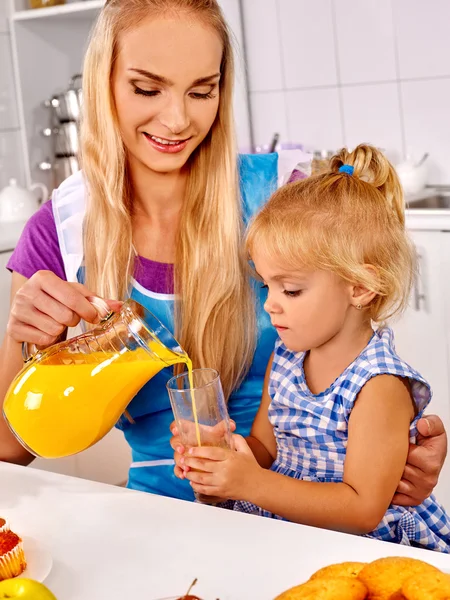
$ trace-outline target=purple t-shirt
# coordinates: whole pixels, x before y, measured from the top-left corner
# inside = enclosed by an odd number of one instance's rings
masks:
[[[7,265],[8,269],[29,278],[39,270],[50,270],[62,279],[66,279],[64,265],[59,245],[56,227],[52,207],[51,200],[44,204],[28,221],[12,255]],[[134,277],[138,283],[147,290],[157,293],[168,294],[173,294],[173,265],[169,264],[156,262],[143,257],[138,256],[135,262]]]

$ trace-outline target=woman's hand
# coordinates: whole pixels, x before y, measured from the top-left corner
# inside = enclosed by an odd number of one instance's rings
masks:
[[[7,329],[8,336],[16,342],[28,342],[40,347],[46,347],[56,342],[68,327],[74,327],[83,319],[90,323],[97,323],[99,319],[99,312],[89,300],[93,294],[83,284],[66,282],[50,271],[38,271],[20,287],[16,293],[12,303]],[[108,306],[115,311],[120,307],[120,303],[113,301],[107,301]]]
[[[246,500],[258,484],[262,470],[245,439],[239,435],[233,435],[233,449],[203,446],[190,448],[185,455],[181,457],[181,463],[189,468],[185,475],[190,482],[195,493],[227,499],[238,500]]]
[[[416,444],[410,445],[406,466],[400,483],[392,502],[404,506],[414,506],[422,503],[434,490],[447,453],[447,436],[441,419],[434,415],[422,418],[418,421],[417,428],[419,433]]]
[[[170,430],[173,436],[170,440],[171,447],[174,451],[174,459],[175,463],[174,472],[177,477],[181,479],[185,479],[189,468],[182,460],[187,449],[181,442],[181,439],[175,422],[172,422],[170,426]],[[236,423],[232,420],[230,420],[229,424],[231,432],[234,432],[236,428]],[[195,423],[192,423],[193,428]]]

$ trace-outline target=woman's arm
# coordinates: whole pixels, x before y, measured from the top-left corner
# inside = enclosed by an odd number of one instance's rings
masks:
[[[207,472],[191,471],[186,475],[192,482],[195,491],[248,501],[294,522],[359,534],[368,533],[378,525],[390,504],[404,468],[408,450],[409,428],[414,412],[409,390],[399,378],[385,375],[371,379],[361,391],[349,420],[349,434],[343,483],[324,483],[301,481],[261,468],[251,456],[250,450],[238,440],[236,453],[213,448],[192,448],[192,458],[185,457],[189,467]]]
[[[0,395],[2,405],[10,384],[23,365],[21,349],[23,341],[46,347],[57,341],[67,328],[77,325],[82,318],[91,323],[98,321],[98,314],[94,306],[89,302],[88,297],[92,295],[83,285],[64,281],[50,271],[39,271],[28,279],[14,271],[12,276],[11,295],[11,307],[7,331],[0,352]],[[24,449],[11,432],[0,412],[0,461],[28,464],[34,457]]]
[[[447,435],[442,421],[437,415],[428,415],[418,421],[417,428],[419,433],[416,444],[410,445],[405,469],[392,503],[404,506],[414,506],[422,503],[433,491],[438,482],[440,472],[444,464],[447,453]]]
[[[0,398],[2,398],[2,405],[10,384],[23,365],[21,343],[16,341],[6,333],[0,351]],[[34,458],[16,439],[7,425],[1,413],[0,414],[0,460],[25,465],[29,464]],[[27,281],[25,277],[13,272],[11,288],[11,305],[12,305],[17,292],[23,284]]]

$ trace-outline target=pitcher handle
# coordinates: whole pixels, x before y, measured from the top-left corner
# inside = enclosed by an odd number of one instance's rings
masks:
[[[100,323],[103,323],[111,318],[114,313],[103,299],[96,296],[90,296],[86,298],[95,307],[100,319]],[[42,353],[35,344],[27,342],[22,342],[22,358],[25,365],[35,359],[40,357]]]
[[[22,356],[24,364],[26,364],[39,357],[42,352],[37,348],[35,344],[33,344],[26,342],[22,342]]]
[[[86,298],[94,307],[98,314],[100,319],[100,323],[107,321],[113,315],[114,311],[112,311],[106,301],[99,297],[95,296],[90,296]]]

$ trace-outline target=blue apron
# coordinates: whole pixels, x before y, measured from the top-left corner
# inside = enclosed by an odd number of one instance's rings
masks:
[[[174,476],[173,452],[169,443],[170,435],[169,427],[174,418],[165,384],[173,375],[172,368],[166,368],[150,380],[135,397],[127,408],[134,422],[134,424],[122,417],[117,425],[123,432],[132,450],[132,462],[127,486],[132,489],[188,500],[195,500],[189,482],[180,480]],[[250,371],[240,387],[230,397],[228,405],[230,416],[237,424],[237,432],[244,436],[248,435],[260,403],[265,372],[276,338],[276,332],[271,326],[269,317],[263,309],[265,293],[256,283],[256,305],[258,328],[258,342]],[[278,159],[276,154],[264,155],[240,155],[239,160],[239,171],[244,220],[248,220],[277,187]],[[64,257],[66,266],[75,265],[81,252],[80,239],[75,239],[74,227],[81,228],[82,214],[79,188],[82,184],[81,175],[76,179],[70,179],[67,194],[58,193],[53,196],[55,218],[61,248],[72,246]],[[131,297],[149,310],[172,332],[174,328],[173,316],[174,296],[154,293],[145,289],[133,279]],[[82,279],[82,268],[76,270],[78,280]],[[72,208],[78,204],[78,211]]]

